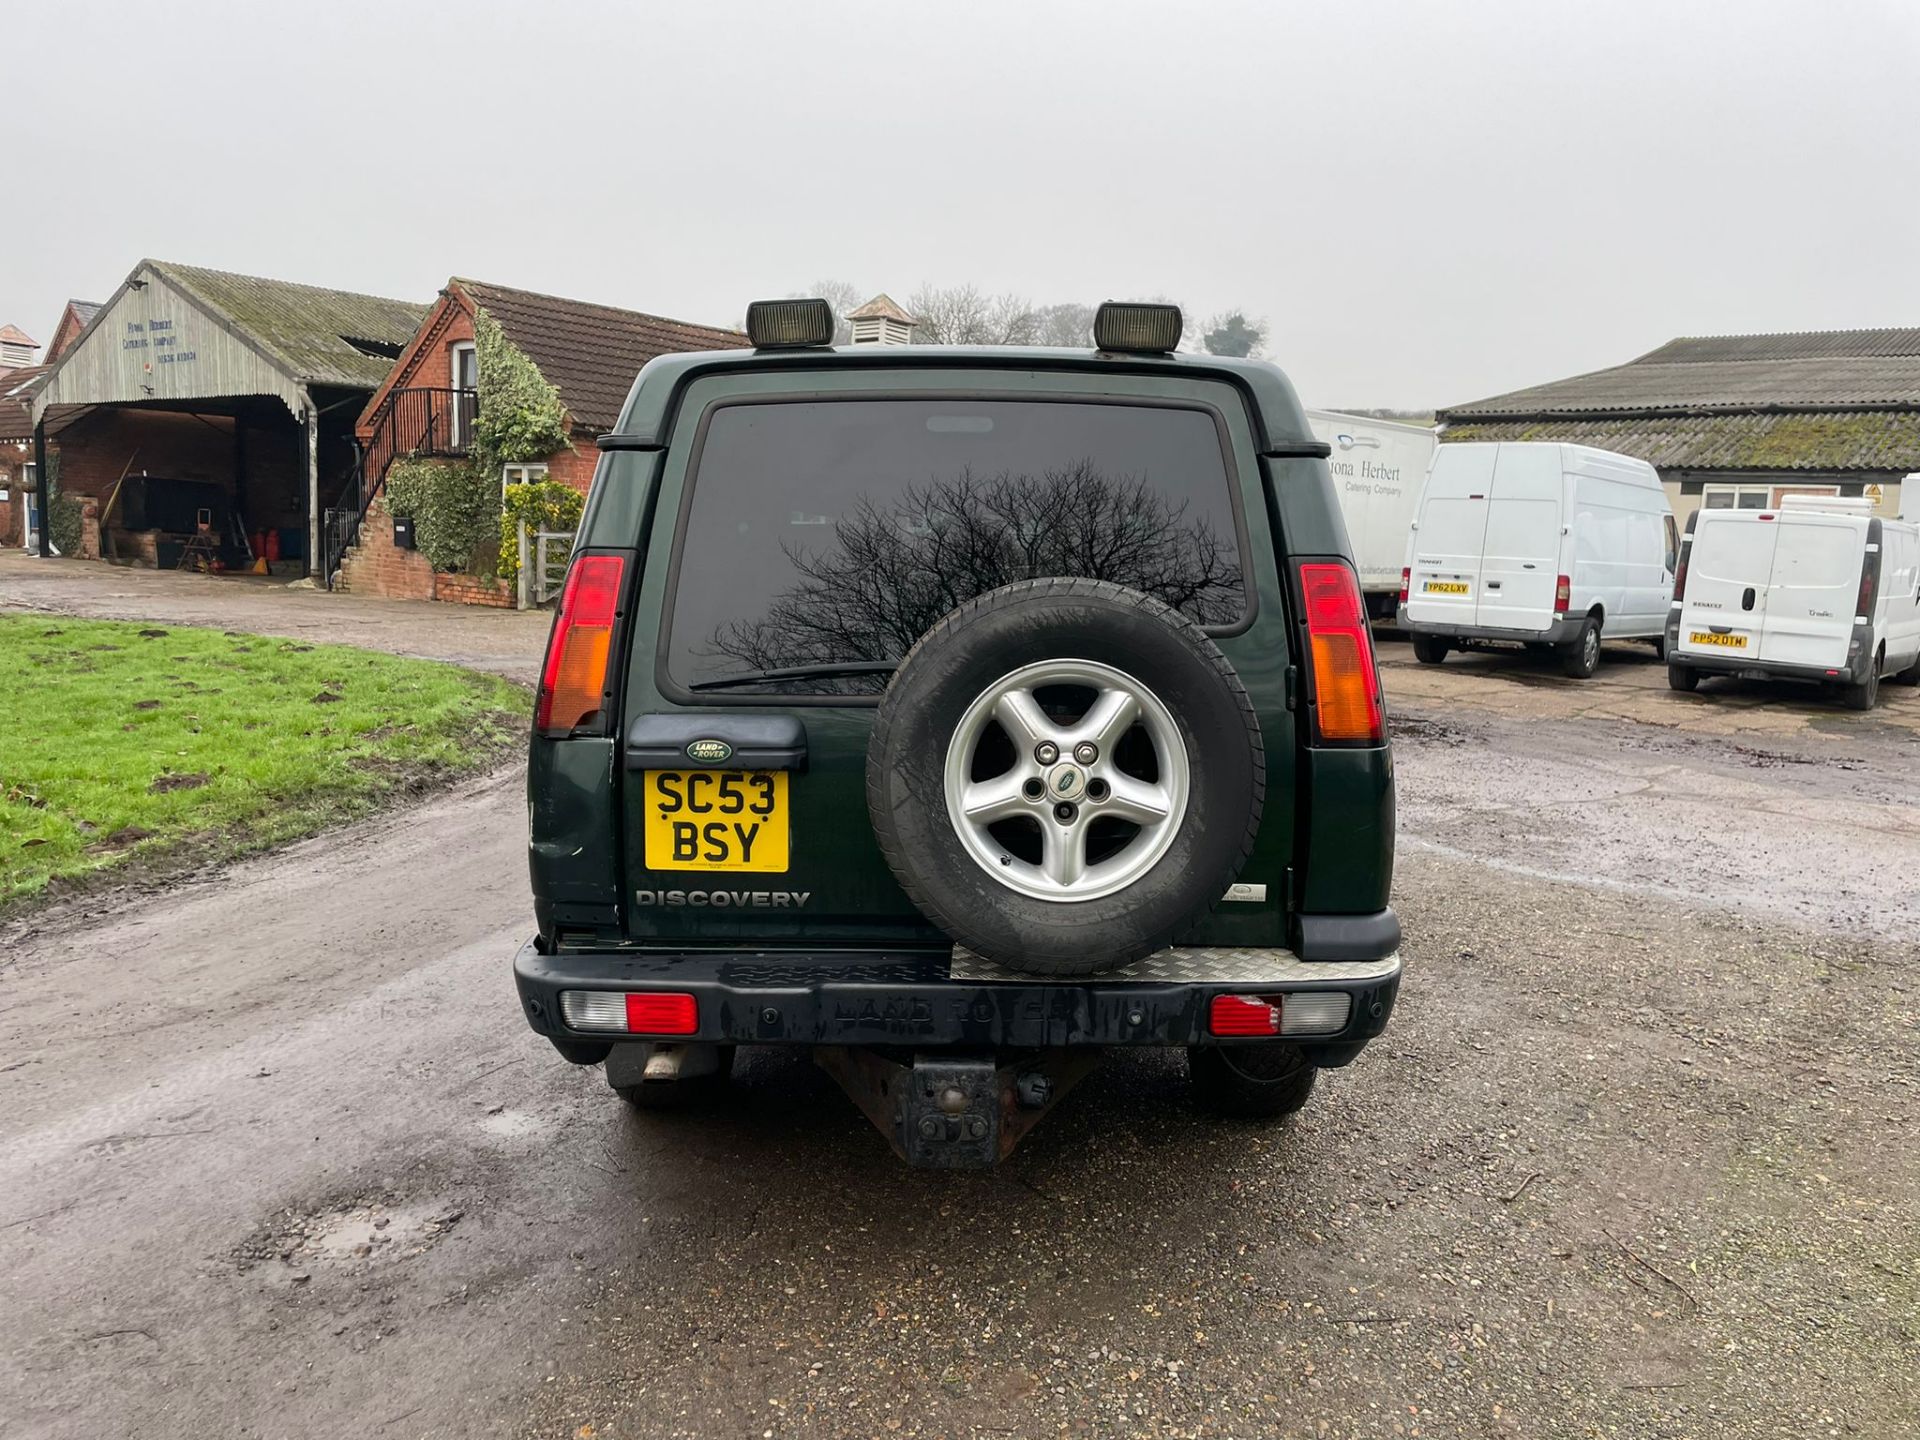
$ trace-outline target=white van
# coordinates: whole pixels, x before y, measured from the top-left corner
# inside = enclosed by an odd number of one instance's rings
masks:
[[[1798,678],[1839,686],[1852,709],[1872,709],[1882,675],[1920,685],[1920,525],[1877,518],[1868,499],[1788,495],[1779,510],[1702,509],[1689,524],[1667,634],[1670,685],[1678,691],[1693,691],[1703,674]]]
[[[1421,486],[1438,442],[1435,428],[1328,411],[1308,410],[1305,415],[1312,434],[1330,447],[1329,463],[1363,592],[1371,616],[1392,617],[1408,531]]]
[[[1422,490],[1403,569],[1398,620],[1411,635],[1417,660],[1438,664],[1451,649],[1494,643],[1555,647],[1569,676],[1589,678],[1599,663],[1601,637],[1663,642],[1680,539],[1664,488],[1650,463],[1579,445],[1535,442],[1441,443]]]

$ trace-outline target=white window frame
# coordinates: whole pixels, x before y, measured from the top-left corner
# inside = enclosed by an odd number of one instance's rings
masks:
[[[1783,493],[1839,496],[1842,488],[1836,484],[1759,483],[1715,483],[1702,485],[1701,508],[1725,508],[1751,510],[1765,510],[1778,508]],[[1708,496],[1729,495],[1733,498],[1730,505],[1716,507],[1709,504]]]
[[[469,390],[477,396],[477,347],[474,341],[455,341],[448,348],[449,370],[449,388],[457,393]],[[456,398],[450,424],[450,433],[453,444],[457,446],[466,443],[470,437],[463,407]],[[473,374],[476,383],[471,387],[460,385],[462,353],[474,355]]]
[[[503,487],[518,484],[544,482],[549,476],[549,465],[544,462],[508,464],[503,466]]]

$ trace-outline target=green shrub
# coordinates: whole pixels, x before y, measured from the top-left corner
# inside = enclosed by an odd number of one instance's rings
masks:
[[[547,481],[506,486],[500,523],[498,575],[510,583],[517,583],[519,565],[517,526],[523,519],[529,531],[563,532],[577,530],[585,500],[575,489],[561,482]]]
[[[49,537],[54,547],[62,556],[76,556],[80,553],[82,540],[82,500],[68,494],[60,487],[59,454],[48,456],[48,507],[46,523]]]
[[[408,458],[396,461],[388,471],[385,488],[391,514],[414,520],[416,546],[436,570],[486,574],[494,568],[501,500],[499,475],[468,462]]]
[[[476,311],[474,331],[479,393],[471,446],[475,462],[497,474],[505,464],[545,461],[556,452],[571,449],[566,411],[557,393],[532,360],[506,337],[498,323],[483,309]]]

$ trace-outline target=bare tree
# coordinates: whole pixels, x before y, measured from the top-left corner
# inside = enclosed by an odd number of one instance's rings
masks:
[[[1242,311],[1237,309],[1216,314],[1203,327],[1202,343],[1207,352],[1219,356],[1244,357],[1256,354],[1264,343],[1269,329],[1267,320],[1252,320]]]
[[[756,669],[860,659],[883,660],[899,658],[939,617],[980,594],[1018,580],[1069,575],[1112,580],[1155,596],[1203,624],[1226,624],[1242,612],[1242,581],[1234,541],[1142,476],[1103,474],[1088,460],[1037,474],[958,475],[911,488],[886,505],[867,498],[835,524],[833,543],[816,550],[785,547],[799,579],[757,619],[726,623],[712,636],[704,653],[728,657]],[[825,691],[884,687],[885,676],[820,681]]]
[[[1066,348],[1089,348],[1092,344],[1094,306],[1068,302],[1045,306],[1035,312],[1036,330],[1035,343],[1043,346]]]
[[[1018,345],[1035,343],[1038,335],[1037,313],[1027,300],[1011,293],[990,297],[971,284],[957,287],[920,286],[907,305],[916,320],[914,341],[923,344]]]

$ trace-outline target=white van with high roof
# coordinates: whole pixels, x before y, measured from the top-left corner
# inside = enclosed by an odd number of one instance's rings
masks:
[[[1676,691],[1693,691],[1707,675],[1801,679],[1837,687],[1850,708],[1872,709],[1883,676],[1920,685],[1920,525],[1875,516],[1872,500],[1788,494],[1776,510],[1702,509],[1689,524],[1667,632],[1669,682]]]
[[[1439,445],[1421,493],[1403,568],[1398,621],[1412,636],[1416,659],[1439,664],[1451,650],[1491,645],[1552,646],[1569,676],[1587,679],[1599,665],[1602,638],[1663,642],[1680,537],[1655,467],[1642,460],[1585,446],[1543,442],[1465,442]]]

